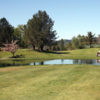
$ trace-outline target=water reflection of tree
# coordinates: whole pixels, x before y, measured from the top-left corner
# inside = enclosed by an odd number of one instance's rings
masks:
[[[44,65],[44,62],[40,62],[39,65]]]
[[[65,59],[61,59],[62,64],[63,64],[64,60]]]
[[[78,64],[78,60],[76,59],[77,60],[73,60],[73,64]]]
[[[1,61],[0,63],[0,67],[1,67],[14,66],[18,66],[23,65],[24,60],[14,60],[10,61]],[[28,65],[30,64],[25,64]]]
[[[81,60],[75,59],[77,60],[73,60],[73,64],[93,64],[97,62],[95,60],[91,60],[87,59]]]

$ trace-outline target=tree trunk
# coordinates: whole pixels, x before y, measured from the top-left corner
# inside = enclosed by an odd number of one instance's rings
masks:
[[[35,50],[35,45],[31,45],[33,46],[33,50]]]
[[[14,54],[13,52],[13,56],[14,58]]]
[[[43,51],[43,47],[45,46],[41,45],[40,47],[41,51]]]
[[[90,49],[91,47],[91,42],[90,44]]]

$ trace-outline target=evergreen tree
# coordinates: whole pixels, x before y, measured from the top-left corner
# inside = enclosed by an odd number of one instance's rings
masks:
[[[70,41],[67,45],[67,49],[70,50],[72,49],[72,43]]]
[[[86,37],[86,41],[88,45],[89,43],[90,47],[91,49],[91,44],[93,43],[95,34],[91,33],[93,32],[88,32],[87,36]]]
[[[43,51],[43,49],[44,45],[48,45],[48,46],[53,44],[56,38],[56,31],[53,30],[53,27],[54,23],[50,17],[49,19],[49,15],[47,15],[46,11],[38,11],[38,13],[34,14],[32,19],[30,19],[25,27],[26,32],[25,33],[28,38],[28,39],[33,46],[34,50],[36,45],[37,46]]]
[[[13,36],[14,29],[12,25],[8,24],[10,23],[5,19],[7,18],[4,18],[0,19],[0,46],[2,46],[2,43],[6,43],[7,41],[10,42],[12,40]]]

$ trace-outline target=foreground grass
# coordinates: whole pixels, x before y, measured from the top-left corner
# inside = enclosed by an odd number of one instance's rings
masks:
[[[97,57],[96,55],[97,51],[100,51],[100,48],[91,48],[87,49],[80,49],[76,50],[62,51],[58,51],[62,54],[56,54],[58,53],[48,51],[42,52],[35,51],[31,49],[20,49],[14,54],[19,56],[20,57],[14,58],[12,58],[12,54],[9,52],[5,51],[1,51],[0,54],[0,60],[5,60],[9,59],[7,60],[20,59],[28,59],[37,60],[41,60],[56,59],[100,59],[100,57]],[[23,56],[20,56],[21,54]]]
[[[47,65],[49,66],[46,65],[42,66],[30,66],[14,67],[0,68],[0,100],[100,100],[100,67],[95,65]]]

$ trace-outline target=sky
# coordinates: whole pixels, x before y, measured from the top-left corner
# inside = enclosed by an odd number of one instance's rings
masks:
[[[10,24],[16,28],[18,25],[23,24],[23,25],[27,24],[28,20],[32,18],[34,14],[38,13],[39,10],[44,11],[46,11],[49,16],[54,22],[54,24],[53,29],[56,30],[57,34],[58,40],[63,39],[72,39],[73,36],[77,36],[76,37],[80,34],[81,35],[87,35],[87,32],[91,32],[90,31],[97,36],[100,34],[100,0],[0,0],[0,19],[4,17],[8,20]]]

